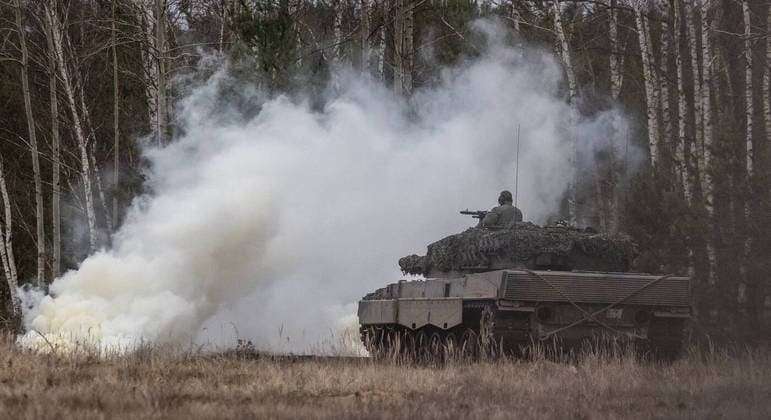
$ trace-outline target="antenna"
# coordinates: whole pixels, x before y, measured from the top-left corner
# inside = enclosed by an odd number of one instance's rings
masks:
[[[518,199],[518,184],[519,162],[520,136],[520,126],[518,123],[517,127],[516,150],[515,165],[516,163],[515,174],[515,184],[514,205],[517,209]]]

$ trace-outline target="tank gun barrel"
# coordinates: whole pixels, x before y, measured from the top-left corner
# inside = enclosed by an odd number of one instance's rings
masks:
[[[486,215],[487,215],[488,211],[481,210],[473,211],[467,209],[465,210],[460,211],[460,214],[465,215],[471,215],[473,218],[482,220]]]

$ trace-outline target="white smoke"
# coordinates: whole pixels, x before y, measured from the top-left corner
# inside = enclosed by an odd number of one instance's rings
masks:
[[[51,293],[26,313],[28,333],[20,341],[34,346],[42,339],[65,346],[86,339],[108,348],[129,348],[139,342],[204,343],[229,347],[238,338],[252,341],[257,348],[317,352],[343,325],[355,324],[355,301],[369,291],[399,279],[398,257],[424,251],[427,243],[470,226],[474,221],[459,215],[457,210],[491,208],[501,189],[514,189],[517,126],[521,129],[519,204],[528,220],[540,222],[556,209],[572,176],[570,139],[609,138],[611,128],[606,116],[579,122],[577,137],[565,130],[571,110],[560,96],[561,68],[550,53],[510,49],[496,40],[482,57],[443,72],[440,85],[418,91],[408,104],[377,82],[345,71],[336,75],[338,90],[330,95],[323,111],[314,111],[307,103],[282,96],[263,101],[254,90],[238,85],[223,68],[180,103],[179,122],[184,133],[166,148],[145,150],[152,168],[146,178],[152,193],[135,201],[122,228],[114,237],[112,248],[95,253],[51,285]],[[262,103],[258,114],[246,117],[234,104]]]

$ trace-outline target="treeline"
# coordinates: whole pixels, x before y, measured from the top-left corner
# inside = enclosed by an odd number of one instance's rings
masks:
[[[768,340],[771,321],[771,181],[769,159],[771,123],[771,9],[765,0],[598,0],[594,1],[344,0],[313,1],[291,0],[3,0],[0,7],[0,254],[4,278],[0,322],[13,328],[20,313],[16,285],[29,281],[41,287],[96,249],[108,243],[131,199],[142,192],[140,139],[165,144],[175,137],[175,101],[184,94],[184,81],[206,55],[230,57],[234,74],[269,91],[319,93],[329,82],[331,66],[344,65],[373,75],[404,96],[438,81],[438,68],[480,54],[481,36],[471,29],[471,23],[479,17],[493,17],[508,30],[513,42],[553,50],[564,66],[564,95],[580,116],[619,106],[634,120],[633,130],[616,132],[608,149],[586,160],[576,151],[576,178],[565,197],[562,216],[574,222],[629,233],[640,245],[639,271],[693,274],[698,317],[694,330],[720,337]],[[624,150],[631,142],[648,151],[646,166],[627,183]]]

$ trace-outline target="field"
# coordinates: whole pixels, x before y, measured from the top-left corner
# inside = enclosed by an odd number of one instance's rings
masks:
[[[671,364],[640,362],[629,356],[612,356],[591,352],[572,362],[556,362],[538,358],[526,361],[452,362],[437,366],[372,360],[367,358],[325,358],[269,357],[238,353],[209,355],[147,347],[131,355],[98,356],[88,352],[56,356],[20,350],[7,338],[0,343],[0,418],[221,418],[539,418],[771,418],[771,357],[768,351],[707,352],[691,352],[686,358]]]

